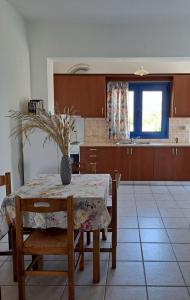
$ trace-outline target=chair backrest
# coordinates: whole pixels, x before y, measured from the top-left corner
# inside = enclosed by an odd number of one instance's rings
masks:
[[[0,186],[5,186],[6,191],[6,195],[9,195],[11,192],[11,176],[10,172],[6,172],[4,175],[0,175]]]
[[[59,199],[49,198],[21,198],[17,196],[16,197],[16,229],[17,241],[21,246],[23,242],[23,215],[25,212],[30,213],[42,213],[63,212],[63,211],[67,212],[67,232],[68,240],[70,240],[73,235],[74,227],[73,206],[73,197],[71,196],[68,197],[63,199],[63,198]]]

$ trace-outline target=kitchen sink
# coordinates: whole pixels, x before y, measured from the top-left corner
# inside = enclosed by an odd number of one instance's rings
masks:
[[[118,141],[114,143],[117,145],[123,145],[128,144],[132,144],[132,142],[130,141]]]
[[[131,144],[151,144],[151,142],[147,141],[135,141]]]
[[[131,140],[128,140],[124,141],[118,141],[117,140],[116,145],[132,145],[135,144],[133,145],[137,144],[135,145],[142,144],[143,145],[148,144],[152,144],[148,141],[143,141]]]

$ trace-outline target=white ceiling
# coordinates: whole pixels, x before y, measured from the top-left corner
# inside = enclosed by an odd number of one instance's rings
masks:
[[[82,23],[87,22],[111,24],[117,24],[138,23],[154,21],[161,21],[165,20],[169,21],[179,21],[190,20],[190,0],[116,0],[7,0],[16,7],[27,20],[34,21],[45,21],[80,22]]]

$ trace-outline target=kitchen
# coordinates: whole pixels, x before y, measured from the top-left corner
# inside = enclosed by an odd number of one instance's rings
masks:
[[[152,74],[141,76],[118,74],[100,74],[96,75],[88,74],[76,75],[59,73],[54,75],[54,92],[56,105],[61,109],[65,106],[74,106],[81,116],[85,118],[85,144],[80,147],[80,159],[83,165],[87,159],[89,163],[97,163],[97,172],[113,172],[114,169],[122,170],[122,180],[139,181],[164,181],[180,180],[184,181],[190,179],[190,172],[188,167],[189,155],[189,122],[190,110],[188,110],[190,89],[190,76],[187,74]],[[168,135],[164,138],[139,138],[132,144],[125,142],[116,143],[118,139],[108,139],[108,129],[106,112],[107,110],[107,103],[106,99],[107,95],[106,86],[108,82],[113,80],[118,81],[120,80],[128,82],[168,82],[171,86],[168,102],[169,106],[167,114],[167,119],[169,116]],[[115,158],[110,165],[109,158],[111,156]],[[102,69],[105,69],[106,65],[104,61]],[[62,67],[57,67],[58,62],[56,66],[59,71]],[[112,61],[112,68],[114,69],[114,64]],[[130,68],[126,63],[126,69]],[[92,64],[92,68],[97,69]],[[97,154],[97,158],[93,154]],[[91,148],[94,148],[92,153]]]
[[[97,172],[113,173],[114,169],[121,171],[123,181],[186,181],[190,179],[190,172],[188,167],[189,155],[189,130],[190,126],[189,121],[190,111],[188,110],[189,100],[188,102],[190,76],[187,74],[190,65],[179,62],[150,61],[146,60],[141,62],[125,60],[83,59],[85,63],[81,64],[79,59],[71,60],[61,60],[54,62],[53,72],[50,75],[54,80],[52,89],[54,92],[53,98],[49,98],[49,103],[53,102],[52,107],[57,107],[59,112],[64,113],[65,107],[74,107],[74,115],[78,115],[76,118],[76,132],[71,135],[71,154],[77,159],[76,154],[79,154],[79,143],[80,145],[80,160],[83,165],[88,160],[86,171],[89,170],[90,164],[97,164]],[[154,137],[139,139],[139,133],[135,143],[131,144],[128,142],[117,143],[118,139],[109,139],[108,134],[107,115],[106,117],[107,105],[106,95],[107,83],[111,80],[121,80],[139,82],[164,82],[170,84],[170,91],[167,116],[168,122],[168,137],[162,138]],[[59,170],[60,152],[54,155],[56,161],[47,162],[46,157],[52,153],[52,151],[57,152],[57,149],[52,150],[52,145],[35,149],[38,143],[33,141],[30,145],[26,142],[24,149],[25,180],[30,179],[38,173]],[[129,72],[135,71],[143,62],[148,70],[158,70],[159,73],[148,72],[150,74],[143,76],[139,76],[131,73],[124,74],[125,69]],[[77,68],[83,66],[88,66],[88,70],[78,71],[78,74],[68,74],[67,71],[73,67]],[[171,70],[179,71],[185,71],[185,74],[179,73],[162,73]],[[111,164],[107,161],[111,155],[115,158]],[[106,69],[110,72],[105,75]],[[95,150],[97,155],[97,159],[95,159]],[[93,153],[90,153],[92,148],[94,148]],[[117,72],[113,76],[113,71]]]
[[[101,252],[101,279],[99,284],[92,284],[92,258],[90,253],[85,253],[85,271],[76,273],[76,299],[129,300],[190,300],[190,223],[189,150],[189,79],[190,70],[189,15],[190,8],[188,0],[176,1],[157,1],[143,0],[142,4],[137,1],[101,1],[71,0],[57,1],[39,0],[37,4],[27,0],[0,0],[0,38],[1,42],[0,69],[0,107],[1,173],[11,170],[13,192],[27,180],[42,172],[59,173],[60,153],[54,144],[42,145],[42,136],[36,132],[36,136],[31,137],[31,147],[26,140],[24,147],[24,157],[22,157],[22,141],[8,138],[16,123],[5,117],[10,109],[27,111],[27,105],[30,99],[44,99],[45,108],[50,112],[54,113],[54,75],[68,77],[67,88],[71,77],[87,78],[77,85],[77,89],[89,84],[88,95],[81,94],[80,106],[75,101],[80,93],[76,91],[76,87],[68,92],[65,102],[73,95],[74,104],[78,111],[76,119],[81,123],[81,140],[78,132],[73,137],[72,143],[80,142],[80,160],[86,164],[86,171],[93,163],[98,177],[100,172],[111,173],[116,167],[122,174],[122,181],[118,190],[118,228],[117,267],[114,271],[111,267],[111,255]],[[159,77],[163,75],[162,82],[170,82],[172,86],[168,117],[168,136],[163,139],[149,138],[138,139],[139,132],[126,144],[120,139],[112,141],[108,140],[107,107],[107,83],[113,76],[131,76],[142,82],[152,76]],[[67,299],[67,283],[53,278],[43,280],[36,278],[27,282],[26,292],[28,299]],[[0,285],[3,299],[17,299],[17,285],[12,279],[12,260],[2,255],[0,259]],[[89,71],[81,70],[81,74],[71,74],[67,71],[77,64],[91,65]],[[51,267],[58,267],[62,264],[57,259],[44,262]],[[150,73],[141,77],[133,73],[142,67]],[[8,244],[7,236],[0,241],[0,248],[5,249]],[[99,86],[98,90],[90,80],[94,76]],[[24,179],[22,171],[22,159],[24,159]],[[107,241],[101,242],[109,246],[109,236]],[[101,95],[95,96],[97,90]],[[92,104],[88,105],[91,97]]]

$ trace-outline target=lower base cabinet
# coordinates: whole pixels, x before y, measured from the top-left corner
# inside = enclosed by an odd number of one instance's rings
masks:
[[[154,153],[154,180],[159,181],[171,181],[175,180],[175,168],[176,152],[176,148],[172,147],[161,147],[159,148],[155,148]]]
[[[190,147],[176,147],[172,146],[168,147],[164,146],[160,147],[154,147],[148,146],[144,147],[136,146],[128,147],[124,146],[92,147],[86,147],[82,146],[80,149],[80,159],[81,163],[84,167],[82,172],[86,173],[90,170],[97,173],[109,173],[113,175],[115,169],[122,173],[122,180],[131,181],[185,181],[190,180]]]
[[[155,148],[154,170],[154,180],[178,181],[185,181],[190,180],[190,147],[162,147],[158,148]]]

